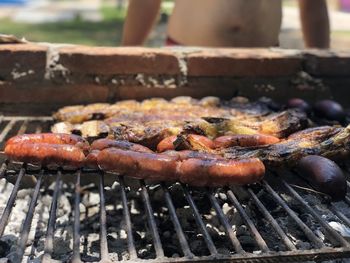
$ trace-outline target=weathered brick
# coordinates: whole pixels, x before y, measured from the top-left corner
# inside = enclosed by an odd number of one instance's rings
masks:
[[[277,49],[239,49],[221,48],[219,49],[205,49],[201,51],[190,53],[186,56],[189,76],[220,76],[243,77],[250,76],[256,77],[271,76],[282,76],[291,75],[299,71],[302,65],[302,57],[298,51],[285,51]]]
[[[34,44],[5,44],[0,46],[0,80],[6,80],[27,81],[31,80],[42,79],[44,75],[46,66],[46,53],[47,49],[46,47]]]
[[[346,76],[350,77],[350,51],[337,51],[315,50],[310,50],[305,52],[304,53],[304,58],[305,60],[304,65],[305,71],[313,75],[318,76]]]
[[[180,72],[178,60],[175,54],[169,50],[149,48],[127,47],[120,47],[116,48],[112,47],[96,47],[74,46],[72,47],[64,47],[59,50],[60,54],[58,63],[62,65],[70,71],[75,72],[89,74],[135,74],[139,73],[152,74],[179,74]]]
[[[53,103],[69,105],[69,104],[90,103],[107,101],[109,94],[109,88],[105,86],[101,86],[90,84],[77,84],[55,85],[48,83],[30,83],[24,84],[6,83],[7,82],[0,84],[0,97],[2,103],[35,103],[42,104]]]

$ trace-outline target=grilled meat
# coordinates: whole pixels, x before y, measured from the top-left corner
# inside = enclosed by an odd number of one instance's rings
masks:
[[[91,104],[86,106],[80,105],[64,107],[54,114],[55,119],[68,122],[72,124],[82,123],[82,122],[90,120],[96,120],[104,119],[105,117],[104,113],[110,105],[106,103],[94,103],[96,104]]]
[[[36,134],[15,136],[8,141],[5,148],[6,155],[13,160],[26,162],[48,166],[58,166],[70,169],[86,166],[95,168],[99,167],[107,171],[113,171],[123,175],[146,179],[150,179],[166,181],[172,181],[176,180],[198,186],[219,186],[229,184],[243,184],[254,183],[263,177],[265,170],[264,165],[293,165],[301,158],[307,155],[320,155],[332,159],[347,156],[350,148],[350,126],[345,128],[325,126],[325,127],[312,128],[292,134],[285,140],[273,140],[274,144],[262,145],[250,147],[235,146],[215,149],[215,143],[206,137],[195,135],[181,135],[176,137],[182,139],[180,147],[185,148],[189,145],[190,150],[174,151],[173,150],[156,153],[146,147],[126,141],[103,139],[95,141],[91,146],[81,137],[75,135],[59,134]],[[176,149],[176,139],[173,143]],[[252,136],[255,142],[256,137]]]
[[[269,145],[252,147],[230,147],[222,150],[221,152],[225,158],[234,159],[258,158],[266,164],[273,165],[293,165],[301,158],[308,155],[320,155],[332,159],[336,159],[343,158],[349,154],[350,146],[350,125],[345,128],[325,126],[326,127],[311,128],[291,135],[287,139],[277,143]]]
[[[197,158],[191,157],[191,154],[176,152],[174,154],[166,153],[153,153],[124,150],[117,148],[107,148],[98,153],[97,158],[97,162],[100,168],[107,171],[112,171],[129,176],[141,179],[168,181],[178,181],[196,186],[221,186],[229,184],[236,184],[240,185],[254,183],[261,180],[265,173],[265,168],[262,162],[256,158],[241,160],[226,160],[215,156],[209,159],[205,153],[204,158],[200,158],[198,153]]]
[[[108,137],[120,140],[126,140],[144,145],[154,150],[160,141],[169,136],[181,134],[198,134],[214,139],[218,136],[240,134],[265,134],[274,136],[278,138],[284,138],[290,134],[306,127],[308,122],[305,113],[292,109],[277,113],[272,112],[263,102],[249,102],[245,99],[241,98],[228,102],[221,101],[214,97],[209,97],[198,100],[188,97],[178,97],[168,101],[161,99],[151,99],[140,102],[132,101],[124,101],[118,102],[113,105],[99,104],[94,104],[86,106],[67,107],[59,110],[55,117],[64,122],[53,126],[52,131],[69,131],[88,137],[107,137],[106,131],[109,131]],[[85,129],[85,121],[94,117],[104,118],[103,123],[91,123],[102,129]],[[77,122],[84,122],[78,125]]]

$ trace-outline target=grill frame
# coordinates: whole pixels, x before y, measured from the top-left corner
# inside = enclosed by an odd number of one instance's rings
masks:
[[[291,196],[298,201],[332,237],[331,244],[340,243],[341,247],[327,247],[287,204],[285,200],[275,191],[268,181],[264,179],[261,185],[296,223],[312,243],[319,248],[306,250],[298,250],[265,206],[259,199],[251,187],[243,187],[267,220],[271,220],[271,226],[280,237],[289,251],[276,252],[269,249],[254,223],[245,211],[232,189],[225,190],[231,206],[236,208],[252,236],[262,252],[258,254],[243,251],[241,246],[217,199],[211,189],[204,189],[205,193],[214,209],[219,220],[237,253],[230,256],[219,254],[205,224],[188,186],[181,184],[183,192],[196,222],[196,226],[201,233],[209,251],[210,256],[196,256],[192,253],[176,212],[171,194],[165,184],[161,184],[165,197],[165,202],[169,210],[169,214],[183,253],[184,257],[170,258],[165,256],[149,194],[148,184],[141,180],[141,195],[144,205],[156,255],[157,262],[259,262],[290,262],[312,260],[323,260],[341,258],[350,258],[350,244],[339,234],[308,204],[302,198],[294,188],[283,179],[279,179],[286,188]],[[40,196],[41,183],[45,178],[45,171],[41,168],[37,174],[37,180],[26,217],[23,224],[14,261],[20,262],[23,257],[37,201]],[[53,249],[53,239],[55,228],[57,208],[62,188],[62,173],[59,169],[56,173],[55,184],[46,233],[43,262],[50,262]],[[71,174],[75,176],[73,244],[72,262],[81,262],[80,239],[80,210],[79,205],[81,201],[81,175],[89,171],[79,170]],[[104,172],[98,172],[98,189],[100,200],[99,224],[100,228],[100,261],[109,262],[106,216]],[[120,184],[123,209],[123,217],[126,223],[127,239],[127,246],[130,258],[127,262],[134,262],[145,261],[138,257],[132,232],[132,222],[128,205],[127,191],[123,176],[118,176],[117,180]],[[0,120],[7,122],[0,134],[0,142],[4,141],[17,122],[23,122],[16,133],[24,133],[29,122],[46,122],[51,121],[51,117],[28,117],[22,116],[14,117],[2,116]],[[15,185],[8,200],[7,205],[0,217],[0,238],[3,234],[17,196],[20,182],[26,174],[26,164],[20,167]],[[350,220],[332,204],[329,204],[329,209],[335,212],[336,216],[346,225],[350,227]],[[8,161],[1,163],[0,172],[0,178],[5,178]],[[43,129],[40,124],[36,129],[37,133]],[[350,199],[347,195],[346,203],[350,206]]]

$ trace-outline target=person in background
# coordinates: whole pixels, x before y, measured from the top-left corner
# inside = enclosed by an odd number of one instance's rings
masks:
[[[278,38],[281,26],[282,14],[282,0],[175,0],[175,6],[168,23],[166,45],[206,46],[211,47],[264,47],[279,46]],[[143,45],[157,19],[161,4],[161,0],[129,0],[129,4],[122,37],[122,46],[136,46]],[[300,15],[305,48],[329,48],[330,42],[330,30],[327,6],[326,0],[299,0]]]

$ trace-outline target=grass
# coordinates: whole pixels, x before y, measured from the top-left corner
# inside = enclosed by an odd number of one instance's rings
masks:
[[[115,46],[120,43],[123,21],[125,17],[125,10],[121,10],[111,7],[103,7],[101,10],[103,20],[99,22],[91,22],[83,21],[78,17],[72,21],[53,23],[37,24],[17,23],[13,22],[8,19],[0,19],[0,33],[5,34],[12,34],[18,37],[25,37],[28,41],[40,42],[67,43],[100,46]]]

